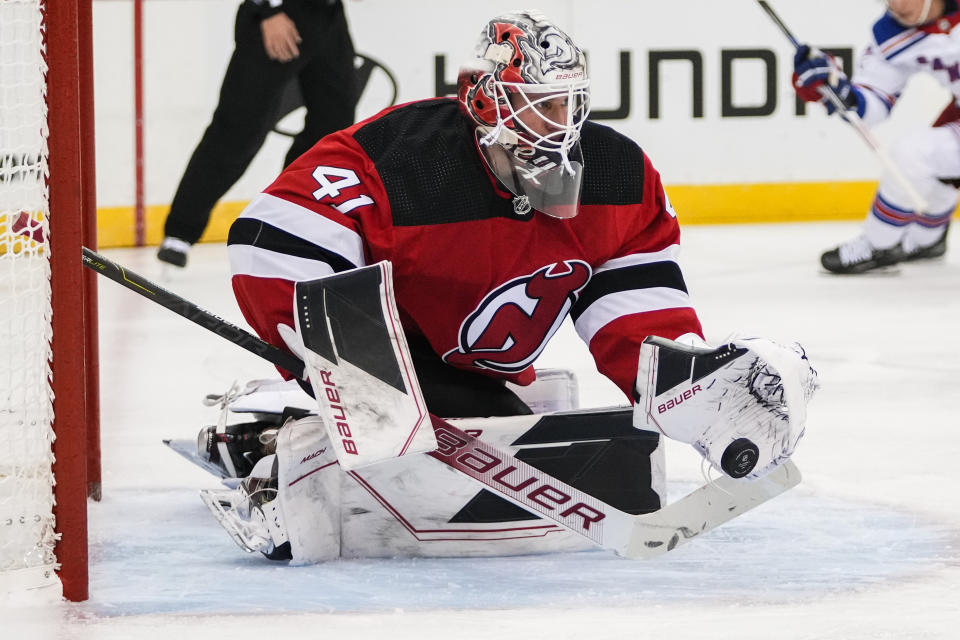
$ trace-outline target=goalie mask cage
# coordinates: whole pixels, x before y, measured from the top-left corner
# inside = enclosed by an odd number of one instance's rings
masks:
[[[85,600],[88,592],[86,496],[99,497],[99,423],[95,284],[81,264],[81,245],[95,245],[95,204],[93,171],[92,16],[90,0],[0,0],[0,401],[0,600],[10,594],[61,594],[69,600]]]

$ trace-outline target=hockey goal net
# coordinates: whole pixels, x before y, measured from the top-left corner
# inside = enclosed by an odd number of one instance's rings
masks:
[[[0,599],[11,593],[61,592],[72,601],[87,598],[86,537],[87,431],[96,426],[96,401],[88,408],[86,400],[96,393],[95,342],[88,324],[93,308],[80,261],[86,184],[82,165],[83,107],[80,3],[36,0],[0,0]]]

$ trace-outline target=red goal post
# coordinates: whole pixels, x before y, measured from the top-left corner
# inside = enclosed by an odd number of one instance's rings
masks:
[[[0,395],[0,591],[49,593],[62,589],[63,596],[74,601],[88,598],[87,526],[86,503],[88,494],[99,498],[99,417],[95,283],[81,265],[81,246],[95,246],[96,227],[93,137],[92,0],[0,0]]]

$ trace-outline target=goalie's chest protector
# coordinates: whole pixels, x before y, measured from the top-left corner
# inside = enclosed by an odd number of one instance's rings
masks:
[[[513,196],[499,188],[486,169],[476,147],[472,127],[454,100],[436,99],[403,106],[356,128],[352,135],[376,170],[368,172],[377,205],[357,212],[371,262],[390,260],[393,264],[396,299],[408,332],[422,334],[448,363],[463,368],[478,368],[488,374],[527,383],[533,379],[531,364],[564,319],[598,266],[621,254],[630,238],[649,225],[651,213],[644,205],[645,158],[636,144],[607,128],[587,122],[582,137],[585,173],[579,216],[563,221],[535,211],[515,210]]]

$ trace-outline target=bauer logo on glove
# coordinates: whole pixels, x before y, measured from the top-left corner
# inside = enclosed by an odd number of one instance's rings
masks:
[[[672,439],[691,444],[714,466],[733,478],[762,476],[790,457],[803,434],[807,403],[817,387],[816,375],[799,344],[787,347],[763,338],[738,338],[717,348],[695,347],[651,336],[642,344],[639,360],[634,415],[634,427],[659,431]]]

